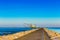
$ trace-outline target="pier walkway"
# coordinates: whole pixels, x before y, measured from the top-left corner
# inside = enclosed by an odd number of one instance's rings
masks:
[[[38,30],[37,30],[24,36],[17,39],[14,40],[50,40],[49,36],[48,35],[44,30],[43,28]]]

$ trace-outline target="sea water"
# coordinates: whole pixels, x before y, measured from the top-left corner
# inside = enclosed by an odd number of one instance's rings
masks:
[[[49,27],[48,30],[51,30],[55,32],[60,33],[60,27]]]
[[[15,33],[24,31],[28,30],[31,30],[33,28],[27,27],[0,27],[0,35],[6,35]],[[60,33],[60,27],[49,27],[48,30],[50,30]]]
[[[31,28],[27,27],[0,27],[0,35],[6,35],[15,33],[24,31],[29,30],[31,30]]]

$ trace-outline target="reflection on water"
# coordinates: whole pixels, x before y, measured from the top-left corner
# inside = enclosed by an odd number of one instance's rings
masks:
[[[0,35],[5,35],[12,34],[12,32],[0,32]]]

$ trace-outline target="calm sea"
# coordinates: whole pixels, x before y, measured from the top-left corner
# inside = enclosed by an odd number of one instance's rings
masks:
[[[60,33],[60,27],[50,27],[47,29],[54,31],[58,33]]]
[[[0,27],[0,35],[6,35],[15,33],[28,30],[30,30],[32,29],[28,27],[24,28],[26,27]]]
[[[31,30],[31,28],[27,27],[0,27],[0,35],[5,35],[12,34],[18,32],[29,30]],[[49,27],[51,28],[47,28],[50,30],[60,33],[60,27]]]

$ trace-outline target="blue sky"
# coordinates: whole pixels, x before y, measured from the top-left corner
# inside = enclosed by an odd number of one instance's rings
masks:
[[[16,24],[21,24],[21,23],[40,23],[41,24],[47,25],[48,24],[49,26],[52,25],[53,26],[54,25],[54,26],[60,26],[60,0],[0,0],[0,25],[6,25],[7,24],[7,25],[16,25]],[[32,19],[31,18],[32,18]],[[58,18],[58,19],[57,18]],[[30,19],[31,19],[31,20]],[[56,20],[57,19],[57,20]],[[56,24],[56,25],[55,25]]]
[[[31,17],[36,18],[46,18],[44,17],[49,18],[53,18],[51,17],[56,18],[54,17],[60,18],[60,0],[0,0],[0,18],[13,18],[11,17],[16,18],[26,18],[24,17],[33,18]]]

